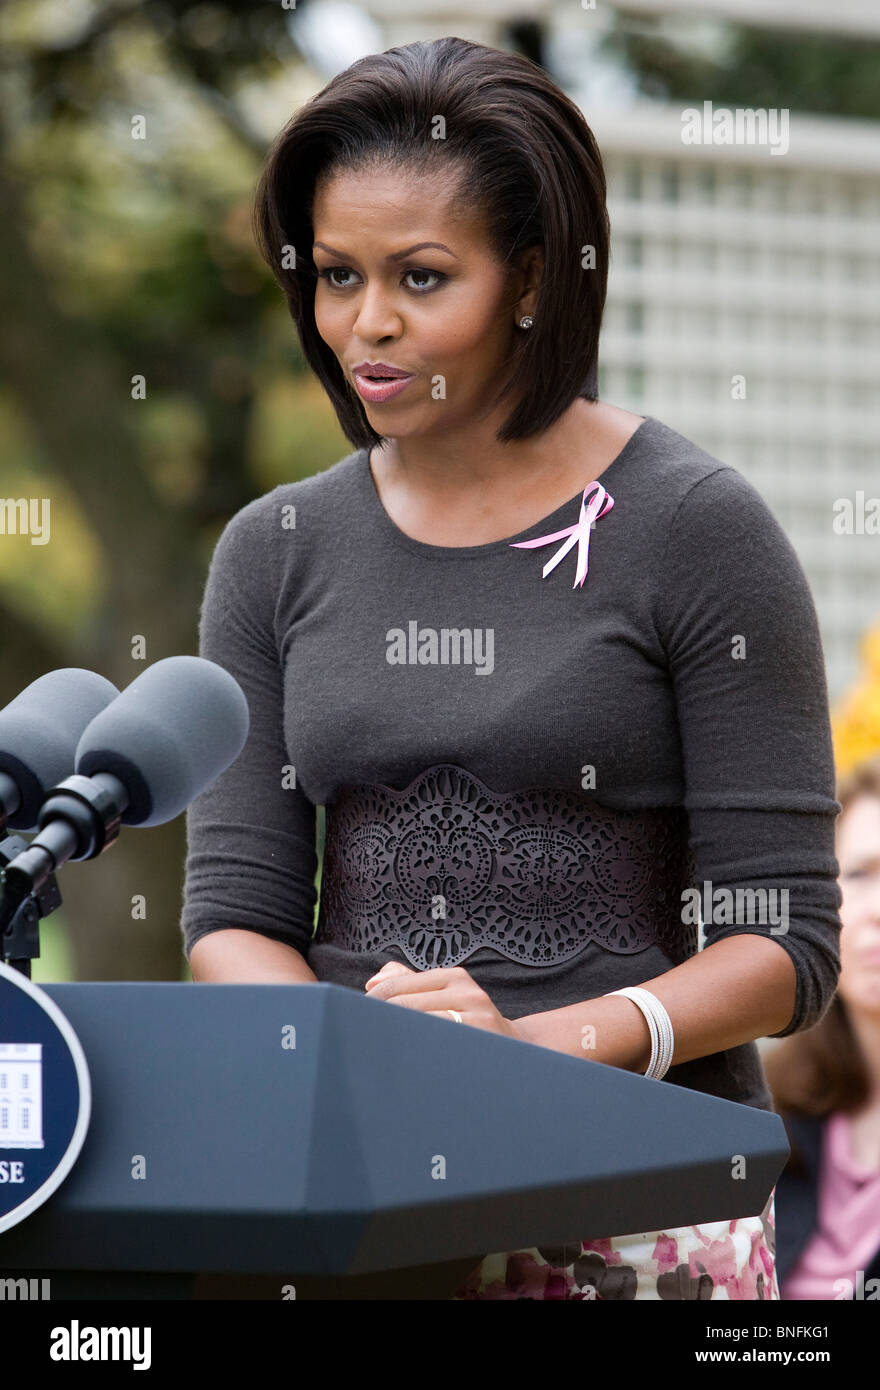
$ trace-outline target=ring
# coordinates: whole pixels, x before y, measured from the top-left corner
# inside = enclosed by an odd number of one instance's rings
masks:
[[[447,1011],[453,1018],[458,1024],[463,1022],[461,1014],[457,1011],[453,1009],[448,1009]]]

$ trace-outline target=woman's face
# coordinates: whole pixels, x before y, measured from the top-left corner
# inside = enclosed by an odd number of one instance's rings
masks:
[[[859,794],[838,818],[836,849],[840,870],[842,932],[841,937],[841,972],[838,988],[848,1007],[880,1015],[880,798],[870,794]]]
[[[383,363],[415,375],[405,390],[383,402],[362,401],[368,420],[379,435],[411,437],[465,430],[484,413],[491,393],[503,376],[516,332],[514,309],[520,286],[493,257],[481,220],[452,196],[452,183],[438,184],[436,178],[385,171],[339,174],[318,184],[312,210],[314,233],[313,259],[319,274],[314,311],[318,332],[337,357],[349,383],[356,389],[353,369],[362,362]]]

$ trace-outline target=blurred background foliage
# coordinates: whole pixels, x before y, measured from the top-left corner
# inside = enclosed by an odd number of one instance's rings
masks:
[[[298,57],[281,7],[223,4],[67,4],[22,0],[0,10],[0,200],[0,273],[4,306],[0,346],[0,446],[4,497],[50,498],[51,543],[35,546],[25,534],[0,539],[0,705],[45,671],[70,665],[96,669],[123,688],[148,664],[172,654],[197,652],[198,605],[213,546],[226,520],[249,500],[276,485],[328,466],[350,450],[327,400],[306,370],[285,305],[250,235],[253,192],[264,151],[275,132],[317,84]],[[186,831],[182,816],[171,825],[122,836],[111,852],[90,865],[70,864],[60,877],[64,904],[42,927],[43,952],[33,978],[187,978],[178,930]],[[131,898],[144,893],[148,919],[131,920]],[[146,639],[146,661],[132,659],[133,638]],[[143,376],[145,399],[133,399],[132,382]],[[132,138],[139,116],[147,138]]]
[[[616,12],[614,26],[602,48],[619,59],[627,70],[637,75],[639,91],[656,100],[691,100],[710,97],[716,106],[763,108],[784,107],[797,112],[865,120],[880,119],[880,44],[865,37],[741,25],[693,14],[648,16],[627,10],[624,3]]]
[[[289,115],[326,81],[303,61],[282,4],[145,0],[7,0],[0,10],[0,276],[4,309],[0,335],[0,445],[4,497],[51,498],[51,543],[33,546],[29,535],[0,536],[0,706],[45,671],[70,665],[96,669],[123,688],[147,665],[168,655],[197,652],[198,606],[212,550],[224,522],[248,501],[276,485],[328,467],[351,449],[322,390],[307,372],[283,298],[256,251],[250,230],[253,193],[264,152]],[[187,979],[179,931],[186,828],[181,816],[173,824],[125,836],[95,863],[68,865],[61,877],[64,907],[45,922],[34,979]],[[777,105],[780,90],[798,95],[784,104],[859,116],[878,115],[877,46],[732,28],[724,59],[701,52],[692,28],[630,19],[623,14],[607,42],[648,94],[671,96],[710,92],[716,101]],[[510,46],[536,52],[534,25],[510,29]],[[131,920],[131,899],[145,894],[147,919]],[[131,658],[136,636],[146,638],[146,662]],[[146,398],[133,398],[132,383],[144,378]],[[147,138],[132,138],[139,117]]]

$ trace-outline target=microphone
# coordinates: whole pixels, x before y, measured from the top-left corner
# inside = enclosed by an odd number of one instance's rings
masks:
[[[51,790],[37,818],[41,833],[29,846],[43,845],[45,833],[56,819],[68,820],[79,832],[73,860],[95,857],[116,837],[120,824],[149,827],[163,824],[175,818],[235,760],[243,747],[249,730],[249,710],[242,688],[224,668],[201,657],[177,656],[158,661],[139,676],[85,728],[76,749],[75,774]],[[89,811],[97,811],[106,824],[103,838],[100,826],[89,826]]]
[[[75,772],[94,779],[110,773],[124,785],[126,799],[121,823],[136,826],[153,827],[174,819],[238,757],[248,736],[250,711],[240,685],[222,666],[197,656],[174,656],[155,663],[132,682],[121,695],[89,724],[77,746]]]
[[[74,768],[78,743],[88,724],[120,695],[118,689],[100,674],[80,668],[64,668],[45,674],[34,681],[0,711],[0,832],[5,825],[18,830],[36,830],[39,811],[48,791]]]
[[[38,814],[39,834],[6,866],[0,904],[0,935],[4,958],[27,975],[31,958],[39,954],[38,921],[61,902],[56,890],[47,898],[46,882],[54,889],[54,871],[67,861],[94,858],[117,840],[120,824],[155,826],[173,819],[235,760],[245,743],[249,728],[249,712],[245,695],[233,677],[221,666],[199,657],[179,656],[159,661],[145,671],[87,724],[76,747],[74,774],[50,789]]]

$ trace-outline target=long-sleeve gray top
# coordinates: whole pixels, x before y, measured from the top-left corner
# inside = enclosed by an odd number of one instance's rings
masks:
[[[200,615],[200,651],[238,679],[250,704],[251,728],[241,756],[190,808],[182,928],[186,955],[203,934],[232,926],[266,934],[301,950],[318,978],[358,989],[396,950],[359,953],[315,940],[316,806],[331,806],[340,786],[365,782],[404,788],[428,766],[454,762],[500,792],[535,786],[580,789],[584,766],[595,767],[595,799],[612,809],[684,806],[700,892],[758,888],[788,891],[787,929],[770,936],[793,960],[797,978],[794,1014],[780,1037],[816,1023],[831,1001],[840,967],[833,758],[823,657],[814,604],[796,552],[760,494],[744,477],[653,417],[648,416],[600,479],[615,505],[593,524],[586,581],[574,589],[577,547],[544,579],[541,569],[559,546],[519,550],[510,544],[559,530],[579,520],[581,494],[515,536],[483,545],[441,547],[410,538],[391,520],[376,491],[366,449],[357,450],[320,474],[278,487],[242,508],[227,524],[214,550]],[[530,969],[487,947],[468,957],[465,967],[509,1019],[568,1005],[650,979],[673,967],[658,945],[624,956],[589,941],[573,960]],[[666,1080],[767,1109],[772,1103],[754,1042],[670,1068]],[[410,633],[470,629],[475,640],[470,662],[394,659],[394,632]],[[740,919],[704,922],[705,945],[739,933],[770,934],[769,926]],[[725,1009],[725,986],[718,984],[717,1011]]]

